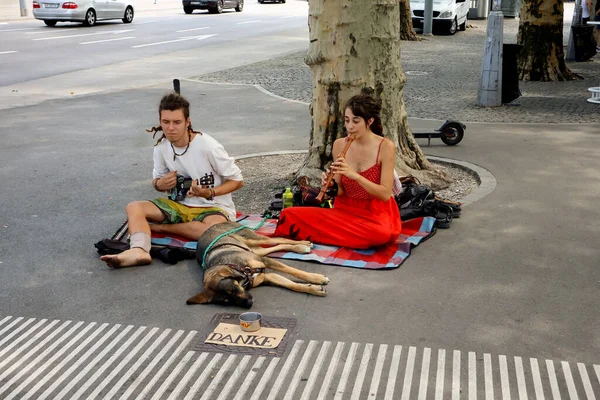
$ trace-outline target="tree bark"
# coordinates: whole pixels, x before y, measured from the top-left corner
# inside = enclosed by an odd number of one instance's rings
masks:
[[[579,79],[578,75],[571,72],[567,67],[564,59],[563,40],[563,19],[564,7],[563,0],[523,0],[520,13],[520,21],[517,42],[523,46],[519,54],[518,60],[519,76],[521,80],[536,81],[561,81]]]
[[[408,126],[402,90],[407,79],[401,67],[400,50],[400,20],[398,0],[311,0],[309,4],[309,21],[310,45],[305,61],[312,69],[313,91],[311,106],[312,124],[308,156],[297,176],[306,175],[314,182],[320,182],[321,172],[332,158],[332,143],[344,133],[343,107],[346,101],[366,87],[371,87],[382,103],[382,121],[385,136],[396,145],[396,170],[400,176],[412,174],[426,184],[438,189],[448,186],[447,178],[441,170],[436,168],[428,161],[415,141]]]
[[[419,41],[420,39],[417,35],[414,29],[412,22],[412,17],[410,8],[410,4],[409,0],[400,0],[399,4],[400,6],[400,40],[411,41]]]

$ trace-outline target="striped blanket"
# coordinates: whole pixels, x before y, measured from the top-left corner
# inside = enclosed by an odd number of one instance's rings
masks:
[[[413,248],[435,234],[435,219],[431,217],[422,217],[403,222],[401,234],[396,241],[384,246],[364,250],[360,250],[334,246],[328,246],[315,244],[310,254],[300,254],[289,252],[270,253],[270,257],[295,260],[319,262],[325,264],[364,269],[391,269],[399,267],[408,257]],[[181,247],[192,249],[196,249],[196,242],[189,242],[183,239],[153,235],[152,244],[173,247]],[[258,215],[238,215],[238,222],[250,228],[254,228],[260,224],[263,219]],[[277,220],[267,219],[257,232],[266,236],[272,236],[275,230]]]

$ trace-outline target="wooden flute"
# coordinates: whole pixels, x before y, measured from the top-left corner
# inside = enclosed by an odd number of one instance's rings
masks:
[[[321,202],[334,176],[334,171],[330,170],[327,176],[326,182],[322,186],[320,191],[316,199],[317,201]],[[341,157],[345,157],[346,154],[350,146],[354,140],[354,135],[349,135],[346,139],[346,143],[344,147],[341,152],[337,155],[336,159]]]

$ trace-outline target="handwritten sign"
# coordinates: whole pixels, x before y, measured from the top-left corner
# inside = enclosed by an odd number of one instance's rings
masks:
[[[259,330],[252,332],[246,332],[241,329],[239,325],[228,324],[224,323],[220,323],[211,333],[210,331],[204,343],[221,344],[219,345],[248,347],[261,348],[277,348],[281,342],[288,329],[282,329],[261,327]]]

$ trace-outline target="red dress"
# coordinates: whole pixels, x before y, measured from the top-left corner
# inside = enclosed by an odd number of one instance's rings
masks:
[[[361,249],[382,245],[397,239],[401,231],[401,222],[398,207],[394,198],[383,201],[372,196],[355,181],[342,176],[341,182],[344,189],[344,194],[335,198],[334,208],[328,209],[317,207],[295,207],[284,209],[281,213],[274,236],[287,237],[297,240],[308,240],[315,243]],[[381,166],[377,163],[359,174],[372,182],[379,184],[381,179]]]

